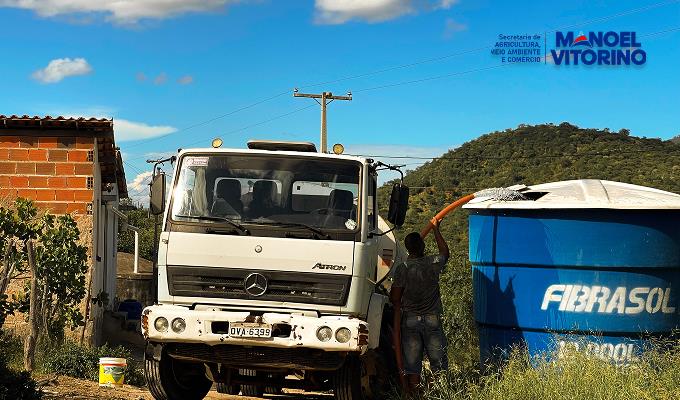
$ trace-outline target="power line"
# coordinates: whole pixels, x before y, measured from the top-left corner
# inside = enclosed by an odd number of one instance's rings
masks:
[[[416,160],[428,160],[421,163],[413,163],[405,165],[412,165],[423,164],[431,161],[440,160],[450,160],[459,161],[474,160],[478,161],[483,160],[498,160],[521,159],[559,158],[574,157],[580,157],[613,156],[630,154],[651,153],[669,153],[668,149],[649,149],[647,150],[625,150],[606,152],[569,153],[553,154],[521,155],[517,155],[513,154],[508,156],[484,156],[480,155],[474,156],[451,156],[425,157],[398,155],[400,156],[388,155],[350,154],[352,156],[372,158],[382,158]],[[669,154],[675,156],[680,156],[680,152],[677,154]]]
[[[141,171],[141,170],[130,163],[124,160],[123,161],[124,164],[132,169],[139,174],[145,173]]]
[[[342,77],[335,79],[316,83],[312,83],[300,86],[300,88],[309,88],[367,77],[397,70],[409,68],[420,65],[442,61],[450,58],[474,53],[492,48],[494,46],[484,46],[476,48],[465,50],[436,57],[428,58],[413,62],[397,65],[363,73]],[[206,125],[217,120],[224,118],[257,106],[275,99],[289,93],[289,89],[238,108],[226,113],[186,127],[167,135],[147,139],[143,139],[127,147],[134,148],[156,140],[161,140],[197,127]],[[566,25],[546,32],[550,32],[571,27],[584,25],[596,22],[601,22],[644,11],[680,2],[680,0],[672,0],[670,1],[660,2],[610,15],[585,21],[577,24]],[[361,90],[366,91],[396,86],[403,84],[415,83],[457,75],[451,74],[438,77],[428,78],[396,84],[389,84]]]
[[[673,4],[679,2],[680,0],[673,0],[669,1],[664,1],[637,8],[624,11],[614,14],[608,16],[600,17],[592,19],[582,22],[574,24],[562,26],[548,31],[546,32],[554,32],[560,30],[574,27],[579,26],[591,24],[597,22],[602,22],[617,18],[624,16],[641,12]]]
[[[477,68],[469,70],[451,73],[440,75],[417,79],[416,80],[404,81],[360,89],[355,91],[355,93],[377,90],[399,86],[420,83],[428,81],[435,80],[457,76],[464,75],[472,73],[500,68],[510,66],[515,64],[512,63],[506,63],[508,64],[503,64],[486,67]]]
[[[313,104],[311,105],[296,109],[286,113],[278,115],[268,119],[252,124],[236,129],[229,131],[220,135],[221,136],[226,136],[268,123],[275,120],[283,118],[288,116],[308,109],[315,106]],[[184,146],[190,146],[201,143],[204,143],[204,138],[187,144]],[[141,160],[146,158],[146,156],[142,156],[140,157],[133,158],[129,161]]]
[[[266,124],[272,121],[286,117],[291,115],[311,108],[316,106],[314,104],[299,108],[289,112],[282,114],[276,116],[253,124],[229,131],[222,135],[225,136],[240,132],[251,128]],[[200,143],[203,143],[203,139],[198,141],[187,144],[189,146]]]
[[[516,64],[517,63],[509,63],[478,68],[473,69],[428,77],[412,80],[398,82],[365,88],[354,91],[356,92],[364,92],[389,88],[425,82],[435,80],[464,75],[472,73],[495,69]],[[418,62],[397,66],[363,74],[340,78],[341,80],[348,79],[354,79],[359,77],[401,68],[418,65],[447,57],[477,51],[483,48],[479,48],[446,56],[423,60]],[[215,120],[225,117],[274,99],[289,92],[286,91],[256,102],[233,111],[200,123],[195,124],[175,133],[188,130],[194,127],[204,125]],[[673,1],[657,3],[644,7],[585,22],[584,24],[594,21],[600,21],[647,10],[653,8],[671,4],[679,2],[680,0],[671,0]],[[227,132],[225,135],[236,133],[254,127],[262,125],[272,121],[304,110],[311,107],[304,107],[299,109],[253,124]],[[639,37],[648,37],[676,31],[680,30],[680,26],[664,30],[642,35]],[[308,87],[322,85],[320,84],[306,85],[301,87]],[[187,146],[202,142],[202,140],[187,144]],[[151,139],[149,140],[168,137],[169,135]],[[131,160],[137,160],[145,157],[139,157]]]
[[[242,111],[255,107],[259,105],[277,98],[289,93],[289,91],[285,91],[277,94],[257,101],[233,110],[229,112],[209,119],[186,127],[179,130],[163,136],[141,140],[127,148],[134,148],[147,143],[151,141],[164,139],[176,134],[181,133],[194,128],[201,126],[206,125],[217,120],[230,116]]]

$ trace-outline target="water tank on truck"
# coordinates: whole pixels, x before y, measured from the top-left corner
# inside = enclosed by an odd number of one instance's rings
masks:
[[[530,200],[502,201],[480,198],[464,206],[469,212],[469,255],[473,272],[474,314],[479,331],[481,362],[503,356],[516,344],[526,345],[531,354],[554,351],[559,356],[564,348],[579,348],[596,356],[618,363],[634,362],[647,344],[646,337],[667,335],[680,326],[679,304],[680,274],[680,195],[642,186],[599,180],[573,180],[519,188]]]

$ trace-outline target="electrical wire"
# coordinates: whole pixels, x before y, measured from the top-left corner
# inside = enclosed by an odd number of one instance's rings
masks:
[[[246,130],[255,127],[271,122],[275,120],[283,118],[302,111],[303,111],[316,106],[314,104],[299,108],[283,114],[278,115],[262,121],[255,123],[236,129],[227,132],[219,136],[226,136]],[[184,146],[191,146],[195,144],[203,143],[205,139],[201,139],[187,144]],[[131,158],[130,161],[140,160],[146,158],[146,156]]]
[[[493,48],[493,46],[484,46],[456,52],[436,57],[428,58],[413,62],[396,65],[358,74],[341,77],[336,79],[302,85],[300,88],[310,88],[352,80],[363,78],[393,71],[441,61],[454,57],[475,53]],[[191,125],[166,135],[162,136],[139,140],[137,143],[132,144],[127,148],[134,148],[153,141],[164,139],[197,127],[206,125],[217,120],[224,118],[257,106],[275,99],[291,92],[286,90],[235,109],[226,113]],[[628,15],[680,2],[680,0],[672,0],[668,1],[660,2],[610,15],[556,28],[544,32],[552,32],[571,27],[606,21]],[[404,82],[399,84],[388,84],[371,88],[362,89],[354,92],[375,90],[407,84],[416,83],[474,72],[474,70],[458,73],[448,74],[437,77],[426,78],[417,80]]]
[[[647,150],[627,150],[614,151],[606,153],[600,152],[576,153],[547,154],[531,155],[523,155],[499,156],[440,156],[430,157],[412,156],[400,155],[396,156],[390,155],[352,154],[346,154],[352,156],[372,158],[410,159],[423,160],[431,161],[444,159],[464,161],[465,160],[496,160],[498,159],[505,160],[509,158],[516,159],[554,158],[573,157],[606,156],[614,156],[622,154],[628,154],[651,153],[660,152],[667,153],[668,149],[649,149]],[[679,152],[676,156],[680,156]]]
[[[413,84],[464,75],[489,70],[498,69],[507,66],[513,65],[516,63],[509,63],[478,68],[406,81],[397,82],[360,89],[355,91],[355,93],[372,91]],[[418,65],[472,52],[478,51],[482,48],[478,48],[439,57],[423,60],[417,62],[395,66],[367,73],[340,78],[337,80],[302,86],[305,87],[310,87],[344,80],[348,80],[394,70]],[[282,96],[289,92],[286,91],[250,104],[222,115],[190,126],[172,134],[182,132],[200,126],[253,107]],[[680,2],[680,0],[673,0],[669,2],[662,2],[616,14],[584,22],[580,25],[593,22],[606,20],[671,4]],[[229,135],[240,132],[253,127],[259,126],[313,107],[315,105],[310,105],[250,125],[227,132],[223,135]],[[678,31],[680,27],[674,27],[668,29],[647,34],[640,35],[639,37],[648,37]],[[203,140],[199,140],[185,145],[188,146],[203,142]],[[171,134],[160,137],[148,139],[148,140],[166,138]],[[141,159],[146,157],[140,157],[129,160],[132,161]],[[401,158],[392,156],[382,156],[389,158]],[[132,148],[143,143],[135,143]],[[137,172],[139,169],[133,167]],[[125,165],[132,165],[126,162]],[[557,155],[554,157],[563,157]],[[569,27],[578,25],[570,25]]]

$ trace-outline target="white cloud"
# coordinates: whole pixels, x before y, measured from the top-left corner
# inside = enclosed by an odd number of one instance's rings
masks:
[[[151,171],[148,171],[138,174],[132,181],[127,183],[129,190],[140,191],[148,187],[152,173]]]
[[[341,24],[353,20],[360,20],[370,22],[379,22],[393,19],[408,14],[423,10],[444,9],[448,9],[459,0],[315,0],[316,22],[322,24]]]
[[[151,171],[139,173],[131,182],[127,182],[128,196],[136,203],[138,203],[148,208],[149,198],[149,184],[151,179],[152,173]]]
[[[92,68],[85,58],[77,58],[73,59],[69,58],[53,59],[49,63],[45,68],[35,71],[32,75],[33,78],[43,83],[55,83],[59,82],[65,78],[71,76],[86,75],[92,72]]]
[[[181,77],[176,81],[180,84],[183,85],[187,85],[193,83],[194,79],[193,76],[189,75],[186,75]]]
[[[445,23],[444,38],[452,38],[455,33],[467,30],[467,24],[460,23],[451,18],[447,18]]]
[[[223,9],[227,5],[236,3],[241,0],[0,0],[0,7],[20,8],[35,11],[39,16],[50,17],[65,15],[102,14],[106,20],[121,24],[133,24],[143,19],[162,19],[188,13],[218,11]]]
[[[159,75],[154,78],[154,84],[159,85],[165,84],[167,80],[167,75],[165,72],[161,72]]]
[[[120,142],[145,139],[169,134],[177,131],[177,128],[170,126],[155,126],[144,124],[146,123],[134,122],[123,119],[114,119],[114,131],[116,140]]]

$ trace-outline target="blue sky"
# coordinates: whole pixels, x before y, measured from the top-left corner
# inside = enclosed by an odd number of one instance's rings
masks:
[[[251,138],[318,141],[319,110],[310,99],[293,99],[292,88],[308,91],[354,92],[353,102],[334,102],[329,109],[329,143],[343,142],[350,151],[374,154],[436,155],[487,132],[535,123],[568,121],[583,127],[630,129],[633,135],[666,138],[680,134],[680,76],[677,72],[680,61],[680,1],[587,0],[559,1],[441,0],[123,0],[0,0],[0,36],[3,40],[3,60],[0,64],[0,114],[103,116],[115,118],[117,141],[125,156],[128,181],[138,188],[147,156],[191,146],[207,145],[212,137],[221,136],[227,146],[241,147]],[[567,26],[574,31],[636,31],[649,58],[643,67],[568,67],[538,64],[485,69],[501,64],[489,51],[499,34],[540,33]],[[444,75],[449,77],[370,90],[377,87]],[[222,118],[215,118],[279,94],[276,98]],[[308,85],[357,75],[365,76],[316,86]],[[644,35],[671,29],[677,30],[651,36]],[[393,69],[413,62],[418,65]]]

